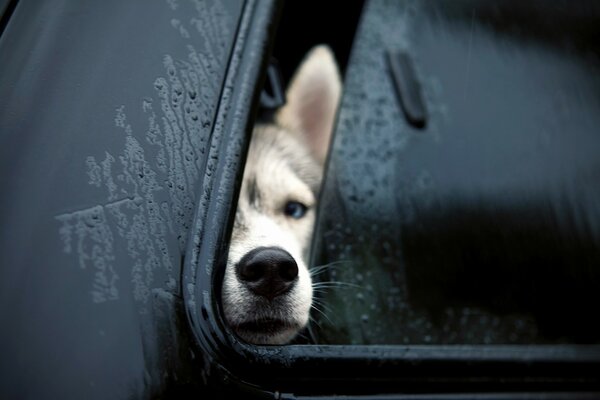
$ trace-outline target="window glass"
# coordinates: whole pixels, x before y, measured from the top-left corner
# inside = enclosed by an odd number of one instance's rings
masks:
[[[322,196],[313,252],[313,266],[328,266],[317,276],[321,282],[313,332],[320,343],[383,344],[503,344],[598,343],[600,333],[594,321],[600,301],[600,187],[598,183],[600,167],[600,80],[596,23],[600,10],[598,2],[572,1],[516,3],[512,2],[450,1],[372,1],[365,8],[348,68],[341,107]],[[420,98],[426,111],[423,124],[413,124],[404,102]],[[400,55],[413,72],[395,81],[389,60]]]

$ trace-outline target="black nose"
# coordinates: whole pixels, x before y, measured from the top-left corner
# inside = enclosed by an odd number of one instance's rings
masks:
[[[298,268],[294,259],[289,253],[282,249],[277,247],[259,247],[247,253],[240,261],[236,267],[237,276],[251,291],[270,300],[288,291],[298,279]]]

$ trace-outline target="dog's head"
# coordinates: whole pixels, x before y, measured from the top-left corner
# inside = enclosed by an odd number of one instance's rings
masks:
[[[287,104],[276,114],[275,123],[255,126],[249,150],[236,214],[222,289],[222,304],[226,321],[236,334],[246,341],[257,344],[282,344],[291,340],[307,324],[312,301],[312,282],[307,266],[307,261],[323,168],[341,90],[339,73],[331,52],[326,46],[318,46],[310,52],[296,72],[286,93]]]

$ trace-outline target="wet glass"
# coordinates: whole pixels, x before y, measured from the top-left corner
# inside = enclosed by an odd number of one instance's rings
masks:
[[[600,5],[594,1],[518,2],[449,1],[372,1],[364,11],[346,75],[344,91],[321,200],[313,249],[313,265],[323,267],[312,329],[318,343],[330,344],[534,344],[599,343],[600,331],[595,322],[600,299],[600,66],[597,23]],[[406,91],[415,90],[425,108],[424,123],[415,125],[406,111]],[[414,72],[396,82],[389,59],[400,53]]]

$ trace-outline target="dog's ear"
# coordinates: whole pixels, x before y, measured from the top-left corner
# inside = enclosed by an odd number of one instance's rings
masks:
[[[279,124],[293,131],[303,135],[317,160],[323,163],[326,157],[338,105],[341,94],[341,83],[339,71],[332,52],[328,46],[320,45],[312,49],[298,68],[286,93],[286,104],[278,113],[276,117]]]

